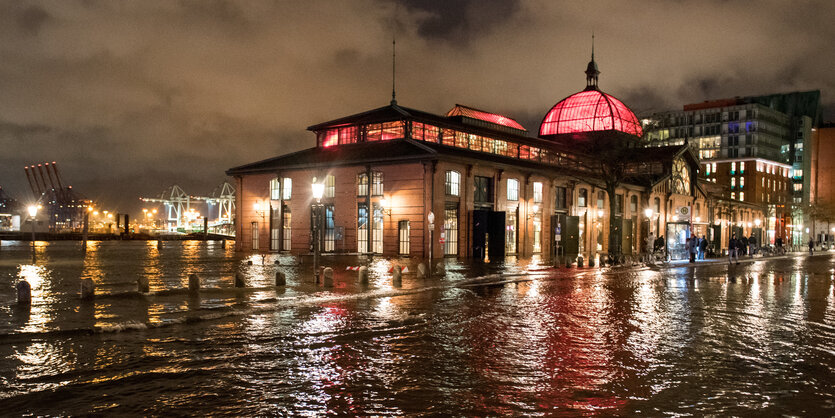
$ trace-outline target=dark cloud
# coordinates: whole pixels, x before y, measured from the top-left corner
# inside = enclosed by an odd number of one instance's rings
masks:
[[[377,0],[282,2],[270,0],[206,0],[113,2],[104,0],[24,1],[0,0],[0,159],[0,186],[21,199],[28,194],[23,165],[55,160],[78,191],[123,211],[137,209],[138,196],[155,195],[175,182],[192,194],[207,194],[220,183],[229,167],[312,146],[315,139],[306,126],[389,103],[391,83],[391,41],[395,12],[397,17],[398,103],[441,114],[457,102],[510,115],[535,134],[542,117],[555,102],[583,88],[592,32],[596,35],[596,56],[602,72],[600,86],[640,112],[665,110],[708,99],[821,88],[824,104],[833,104],[835,54],[826,41],[835,38],[835,27],[829,23],[835,3],[766,1],[756,3],[725,1],[684,2],[649,0],[644,2],[521,0],[517,1],[455,0]]]

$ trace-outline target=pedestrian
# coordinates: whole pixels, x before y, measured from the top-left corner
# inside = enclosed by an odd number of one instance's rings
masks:
[[[748,248],[749,250],[749,245],[748,238],[743,235],[739,241],[741,249],[740,253],[737,255],[748,255],[749,253]]]
[[[690,263],[695,263],[697,255],[699,250],[699,246],[698,237],[694,235],[694,236],[688,239],[689,246],[688,250]]]
[[[704,234],[699,241],[699,257],[700,261],[705,259],[705,253],[707,249],[708,243]]]
[[[813,255],[814,248],[815,244],[814,240],[810,238],[808,245],[809,249],[810,256],[811,255]]]
[[[777,237],[776,242],[777,249],[780,254],[782,255],[783,253],[783,241],[782,237]]]
[[[646,240],[646,250],[648,254],[648,256],[652,255],[654,252],[655,236],[653,232],[650,232],[647,237]]]
[[[739,264],[738,258],[738,254],[739,244],[734,232],[731,237],[729,241],[728,248],[729,264],[733,264],[733,261],[736,261],[736,264]]]
[[[758,242],[755,236],[752,234],[748,239],[751,251],[750,250],[751,256],[752,258],[757,251],[757,244]]]

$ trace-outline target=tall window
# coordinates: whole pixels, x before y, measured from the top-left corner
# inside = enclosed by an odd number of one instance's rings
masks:
[[[324,190],[323,197],[328,198],[333,198],[335,195],[335,177],[332,175],[327,175],[324,183],[325,187]]]
[[[366,173],[359,173],[357,176],[357,196],[366,196],[368,193],[368,177]]]
[[[289,200],[291,199],[292,191],[292,179],[290,178],[283,178],[282,191],[282,199],[285,200]]]
[[[616,194],[615,199],[615,213],[618,214],[623,214],[623,198],[624,198],[623,194]]]
[[[252,241],[251,239],[252,250],[259,250],[259,237],[258,222],[252,222],[251,225],[251,231]]]
[[[445,236],[444,253],[446,255],[457,255],[458,241],[458,209],[455,207],[447,207],[444,212],[444,232]]]
[[[565,187],[561,187],[557,186],[559,187],[555,187],[555,209],[559,210],[563,210],[567,208],[566,195],[567,191]]]
[[[445,188],[445,194],[449,196],[459,196],[460,184],[460,173],[456,171],[446,171]]]
[[[325,219],[324,220],[324,243],[322,251],[327,252],[333,252],[335,249],[335,235],[334,212],[334,205],[330,204],[324,206]]]
[[[368,210],[365,203],[358,203],[357,222],[357,231],[358,247],[357,251],[360,253],[364,253],[368,252]]]
[[[282,222],[283,232],[282,236],[283,240],[282,245],[282,250],[288,251],[291,250],[291,215],[290,210],[288,205],[284,205],[282,212]]]
[[[373,208],[372,243],[372,251],[379,254],[383,252],[383,222],[384,218],[383,209],[379,203],[375,202],[372,207]]]
[[[744,188],[744,182],[745,184],[744,177],[740,177],[739,183],[740,187],[740,188]]]
[[[599,191],[597,195],[597,208],[600,209],[604,209],[605,200],[606,194],[607,193],[603,191]]]
[[[734,188],[736,185],[736,179],[737,178],[733,177],[731,179],[731,188]]]
[[[541,247],[542,235],[542,220],[541,216],[538,212],[533,219],[533,252],[537,253],[542,251]]]
[[[536,203],[541,203],[543,198],[543,184],[540,182],[534,182],[533,185],[533,202]]]
[[[506,252],[509,254],[514,254],[517,252],[516,247],[517,214],[517,209],[515,208],[512,210],[509,209],[507,212],[506,235]]]
[[[517,179],[507,179],[507,201],[518,201],[519,183]]]
[[[588,190],[583,188],[580,188],[578,192],[578,206],[581,207],[587,207],[588,203]]]
[[[282,225],[281,226],[280,207],[272,207],[271,210],[270,235],[270,250],[281,250],[280,234]]]
[[[630,199],[630,211],[633,216],[637,215],[638,209],[638,199],[637,195],[632,195]]]
[[[376,172],[372,172],[372,196],[383,196],[383,173],[378,171],[374,171]]]
[[[744,201],[744,192],[740,192],[739,196],[739,200],[742,201]]]
[[[277,178],[270,180],[270,199],[273,200],[279,200],[281,199],[280,188],[280,180]]]
[[[474,202],[477,203],[488,204],[492,203],[492,186],[493,178],[489,177],[481,176],[475,176],[474,181]]]
[[[406,255],[410,254],[410,224],[408,220],[402,220],[398,222],[399,248],[399,255]]]

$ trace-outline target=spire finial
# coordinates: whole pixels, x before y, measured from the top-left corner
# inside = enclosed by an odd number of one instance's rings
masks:
[[[600,72],[594,59],[594,33],[592,33],[592,41],[591,60],[588,64],[587,68],[585,72],[587,77],[587,90],[595,90],[599,88],[597,86],[598,82],[598,76]]]
[[[391,105],[397,105],[396,98],[396,22],[397,6],[397,2],[395,2],[395,6],[394,13],[392,19],[392,96]]]

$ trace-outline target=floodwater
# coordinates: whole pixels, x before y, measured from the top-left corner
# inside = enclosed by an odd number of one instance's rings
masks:
[[[732,266],[717,264],[696,267],[550,270],[529,261],[506,265],[500,272],[450,263],[445,276],[423,281],[406,272],[401,289],[392,286],[386,260],[372,263],[370,284],[356,284],[356,273],[337,265],[335,287],[327,289],[311,284],[310,265],[297,266],[293,257],[239,255],[219,242],[168,242],[159,250],[154,242],[91,242],[85,253],[78,242],[38,242],[34,265],[27,242],[3,241],[0,247],[0,415],[142,414],[317,415],[695,415],[776,414],[827,416],[835,414],[835,257],[799,255]],[[16,306],[14,285],[25,278],[34,288],[31,307]],[[98,296],[92,301],[79,300],[79,278],[93,279]],[[202,289],[196,296],[186,291],[190,272],[201,277]],[[150,294],[138,294],[135,282],[140,275],[149,278]],[[287,287],[272,287],[277,269],[287,274]],[[234,274],[240,270],[249,287],[234,289]]]

